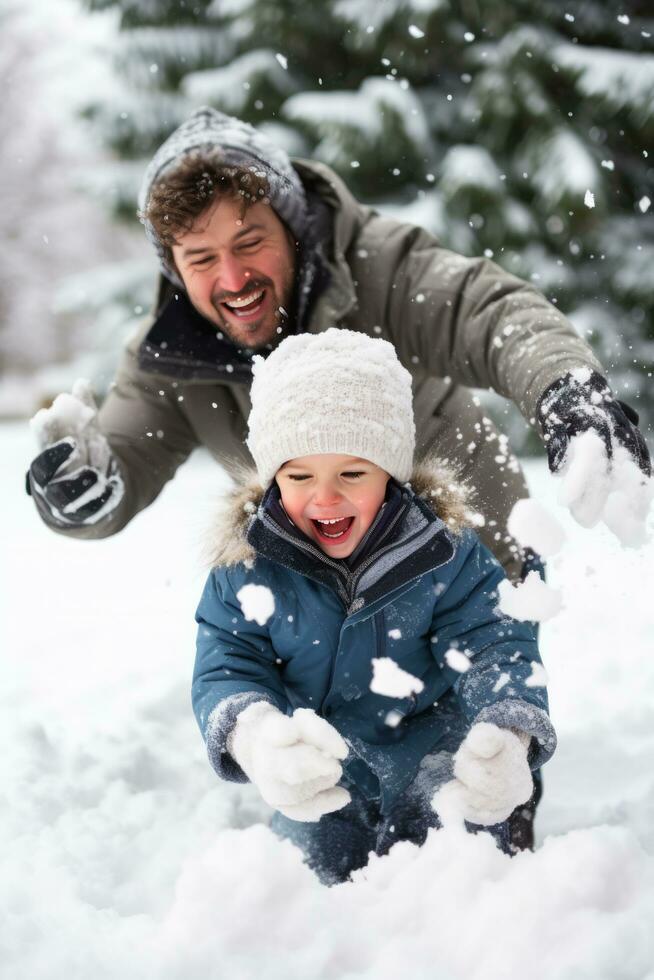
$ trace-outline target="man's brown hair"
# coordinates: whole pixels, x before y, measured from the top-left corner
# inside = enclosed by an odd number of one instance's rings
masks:
[[[166,259],[173,265],[172,246],[176,244],[179,235],[191,231],[198,217],[218,200],[227,197],[240,202],[242,218],[250,205],[258,201],[267,203],[268,184],[264,174],[254,168],[237,167],[224,164],[219,155],[197,150],[188,155],[153,185],[145,211],[139,213],[139,217],[150,222],[166,253]]]

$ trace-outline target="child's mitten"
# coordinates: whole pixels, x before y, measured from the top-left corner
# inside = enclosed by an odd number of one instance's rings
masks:
[[[347,757],[348,747],[335,728],[310,709],[297,709],[290,718],[266,701],[257,701],[242,711],[228,740],[228,751],[259,790],[265,801],[290,819],[308,822],[317,821],[325,813],[340,809],[350,801],[350,794],[337,784],[342,775],[340,761]]]
[[[527,758],[530,736],[525,733],[502,728],[490,723],[483,722],[473,725],[454,757],[454,771],[459,807],[465,820],[480,825],[492,825],[506,820],[516,807],[528,800],[533,790],[533,782]]]

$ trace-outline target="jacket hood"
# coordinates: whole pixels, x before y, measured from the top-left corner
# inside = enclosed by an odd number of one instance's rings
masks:
[[[230,465],[229,470],[235,482],[234,487],[221,499],[209,537],[210,541],[207,551],[207,562],[212,568],[233,566],[241,563],[252,564],[256,558],[256,552],[247,540],[248,528],[265,494],[254,467],[234,463]],[[461,479],[452,465],[433,457],[415,464],[409,484],[415,495],[421,498],[454,535],[458,535],[465,527],[478,526],[481,518],[471,503],[471,490]]]

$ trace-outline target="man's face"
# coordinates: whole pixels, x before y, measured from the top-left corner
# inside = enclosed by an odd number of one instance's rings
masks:
[[[370,526],[384,501],[389,474],[372,462],[347,455],[331,454],[316,454],[289,460],[275,473],[285,511],[295,525],[317,544],[327,554],[335,558],[344,558],[351,555]]]
[[[290,305],[295,269],[296,254],[293,239],[270,205],[260,202],[251,205],[241,218],[241,204],[230,198],[223,198],[198,218],[192,230],[178,237],[178,242],[172,249],[176,266],[192,303],[199,312],[223,331],[236,346],[258,349],[278,339]]]

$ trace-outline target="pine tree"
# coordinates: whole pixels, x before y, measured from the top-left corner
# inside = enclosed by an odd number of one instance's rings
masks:
[[[649,419],[654,418],[654,387],[650,384],[654,335],[654,226],[652,154],[654,150],[654,20],[644,2],[619,3],[614,0],[545,0],[536,6],[521,0],[324,0],[319,6],[295,0],[85,0],[91,8],[119,7],[122,25],[114,49],[120,84],[111,101],[88,109],[122,162],[110,175],[114,207],[133,216],[136,188],[146,160],[162,139],[198,104],[207,103],[264,128],[291,153],[315,157],[333,166],[361,199],[428,227],[445,245],[469,255],[484,254],[537,286],[572,319],[594,345],[618,391]]]

